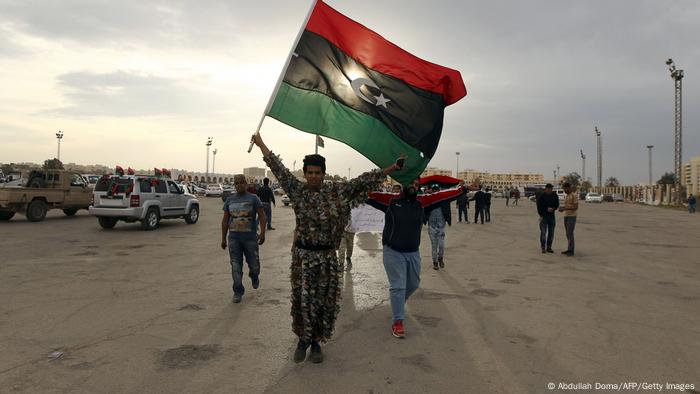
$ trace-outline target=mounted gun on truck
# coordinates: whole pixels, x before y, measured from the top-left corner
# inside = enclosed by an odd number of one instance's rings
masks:
[[[49,209],[60,209],[68,216],[73,216],[81,209],[88,209],[92,201],[92,189],[88,188],[85,179],[78,173],[56,169],[32,171],[27,178],[27,183],[22,187],[0,187],[0,221],[8,221],[17,213],[24,214],[30,222],[43,221]]]

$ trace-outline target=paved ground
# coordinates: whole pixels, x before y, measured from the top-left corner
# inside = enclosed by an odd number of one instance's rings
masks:
[[[582,205],[577,230],[577,257],[540,254],[533,205],[523,201],[520,207],[504,208],[504,200],[495,200],[493,222],[486,225],[455,223],[447,232],[447,269],[436,272],[429,267],[429,241],[424,231],[422,287],[409,302],[405,341],[390,337],[390,309],[378,235],[364,234],[357,237],[353,272],[346,274],[343,306],[334,340],[325,347],[327,361],[320,365],[290,361],[295,341],[290,329],[288,269],[293,217],[289,208],[277,207],[274,211],[275,226],[262,250],[263,272],[261,289],[248,288],[242,304],[231,304],[230,273],[227,254],[219,248],[220,199],[203,199],[202,218],[192,227],[179,220],[166,222],[155,232],[142,232],[137,225],[120,223],[113,231],[101,231],[95,219],[82,212],[72,219],[53,212],[43,223],[28,223],[22,216],[0,224],[0,295],[0,392],[52,393],[56,392],[231,393],[347,392],[360,393],[413,392],[474,393],[497,392],[510,393],[547,392],[547,383],[586,384],[631,382],[694,384],[694,392],[700,391],[700,245],[699,241],[700,219],[683,212],[626,204]],[[560,251],[564,245],[563,226],[559,217],[555,250]],[[63,354],[52,362],[48,356],[56,350]]]

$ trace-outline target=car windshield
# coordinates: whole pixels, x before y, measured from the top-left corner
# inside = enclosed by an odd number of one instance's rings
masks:
[[[597,197],[600,195],[596,193],[589,193],[589,196],[592,197]]]

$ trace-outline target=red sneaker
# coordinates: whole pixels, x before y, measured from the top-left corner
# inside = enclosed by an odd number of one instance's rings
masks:
[[[393,336],[397,338],[401,338],[401,339],[405,337],[403,322],[402,320],[396,320],[392,325],[392,332]]]

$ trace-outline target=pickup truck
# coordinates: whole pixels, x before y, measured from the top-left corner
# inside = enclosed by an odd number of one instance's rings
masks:
[[[48,170],[44,171],[32,171],[25,186],[21,187],[10,187],[0,188],[0,221],[8,221],[18,212],[24,214],[30,222],[43,221],[49,209],[62,209],[65,215],[73,216],[81,209],[88,209],[92,200],[92,190],[88,188],[85,180],[80,174],[62,170]]]

